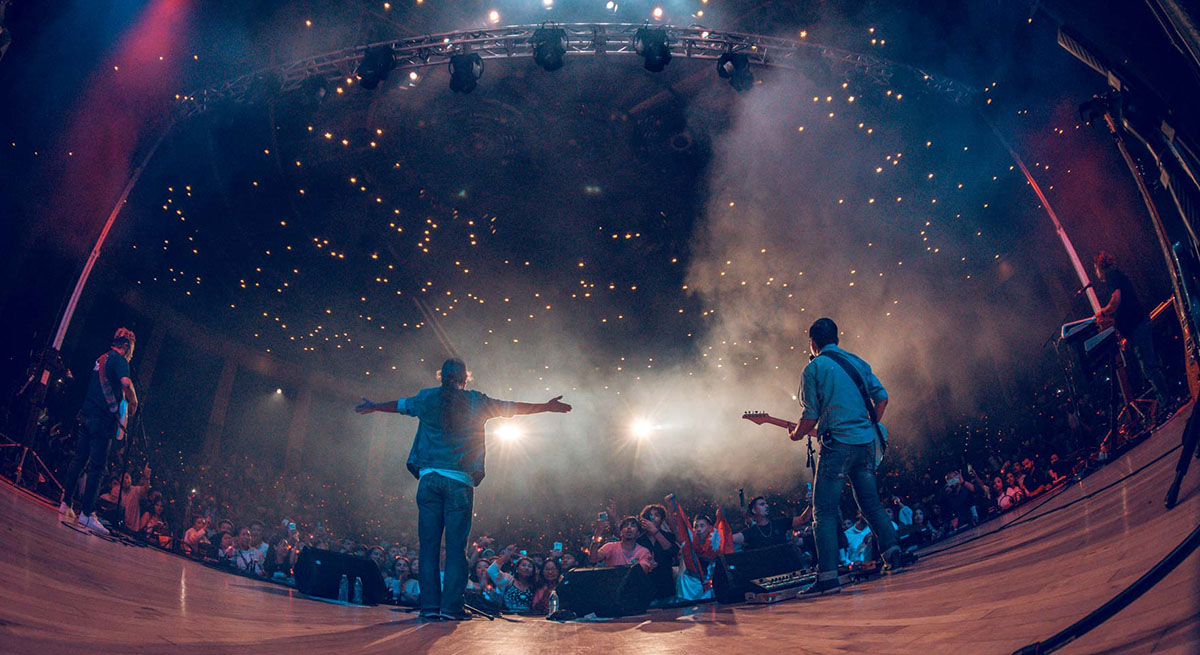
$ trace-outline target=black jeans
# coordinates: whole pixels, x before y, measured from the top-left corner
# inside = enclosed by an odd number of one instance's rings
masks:
[[[467,582],[467,562],[465,553],[473,514],[473,487],[444,477],[435,473],[428,473],[420,479],[416,496],[419,513],[418,523],[419,541],[419,564],[418,579],[420,588],[419,601],[422,613],[436,613],[457,614],[463,612],[463,598]],[[446,556],[444,579],[439,580],[439,562],[443,533],[445,534]]]
[[[814,531],[818,560],[818,572],[826,578],[836,577],[839,560],[838,544],[840,499],[845,483],[849,480],[858,506],[876,539],[879,552],[883,554],[898,544],[896,534],[880,500],[874,467],[874,443],[855,445],[844,444],[831,438],[824,438],[818,460],[814,488]]]
[[[87,477],[81,503],[81,514],[90,514],[94,511],[101,481],[107,465],[109,445],[116,433],[117,423],[114,418],[102,418],[81,416],[75,452],[67,473],[62,482],[64,490],[64,499],[69,505],[78,483],[78,478],[87,463]]]

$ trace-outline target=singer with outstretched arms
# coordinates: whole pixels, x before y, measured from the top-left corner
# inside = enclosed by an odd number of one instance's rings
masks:
[[[417,494],[420,561],[418,573],[420,616],[428,620],[462,620],[471,618],[464,610],[463,599],[468,573],[465,553],[473,514],[473,493],[484,477],[485,443],[485,423],[493,418],[548,412],[565,413],[572,409],[558,396],[544,403],[531,403],[495,400],[478,391],[464,389],[469,377],[465,362],[453,357],[445,361],[441,369],[441,386],[422,390],[412,397],[379,403],[364,398],[355,410],[361,414],[380,411],[416,417],[419,423],[407,462],[407,469],[419,480]],[[439,580],[439,557],[444,533],[446,558],[444,579]]]

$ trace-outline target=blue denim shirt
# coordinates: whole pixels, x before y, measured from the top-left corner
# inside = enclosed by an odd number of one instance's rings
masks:
[[[419,418],[419,424],[407,462],[407,469],[419,479],[421,469],[442,469],[467,473],[477,487],[484,477],[485,443],[485,422],[492,418],[514,416],[516,409],[516,403],[492,399],[480,392],[472,390],[452,390],[451,394],[459,394],[462,401],[456,408],[449,427],[443,425],[441,387],[422,390],[412,397],[400,399],[397,403],[398,413]]]
[[[818,420],[817,433],[822,434],[828,433],[837,441],[848,444],[871,444],[877,437],[857,386],[843,368],[835,361],[827,357],[818,356],[808,363],[803,372],[798,397],[802,410],[802,418]],[[872,400],[877,403],[887,398],[887,392],[864,360],[831,343],[821,350],[840,354],[856,368],[862,377]]]

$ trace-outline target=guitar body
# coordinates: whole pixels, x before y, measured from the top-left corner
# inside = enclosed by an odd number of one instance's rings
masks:
[[[122,441],[125,437],[127,427],[128,415],[128,400],[122,399],[119,403],[117,414],[117,428],[115,436],[117,441]]]

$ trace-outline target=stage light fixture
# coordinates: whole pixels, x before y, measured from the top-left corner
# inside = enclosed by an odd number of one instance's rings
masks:
[[[718,75],[723,79],[728,79],[732,88],[739,92],[745,91],[753,87],[754,79],[753,74],[750,69],[749,59],[745,54],[726,52],[718,58],[717,67]]]
[[[300,86],[301,96],[305,102],[313,104],[318,104],[322,102],[329,93],[329,89],[327,81],[322,76],[314,76],[308,78],[301,82]]]
[[[567,47],[567,36],[565,30],[558,28],[551,28],[543,27],[536,30],[530,40],[533,44],[533,54],[535,62],[546,71],[552,71],[557,70],[563,66],[563,60]]]
[[[395,58],[391,46],[385,45],[367,49],[357,67],[355,74],[361,85],[364,89],[373,90],[383,81],[384,81],[395,67]]]
[[[667,30],[644,27],[638,29],[634,38],[634,44],[635,52],[644,58],[644,66],[646,70],[653,72],[661,72],[672,58],[668,42]]]
[[[478,54],[474,53],[453,55],[449,60],[450,82],[450,88],[452,92],[467,94],[475,89],[484,69],[484,62]]]

